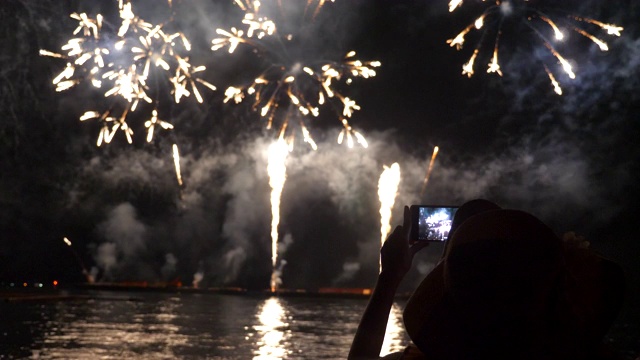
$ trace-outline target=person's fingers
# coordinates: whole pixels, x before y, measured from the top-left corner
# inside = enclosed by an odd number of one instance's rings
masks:
[[[387,239],[385,239],[385,244],[392,238],[394,238],[402,235],[403,231],[402,226],[399,225],[394,228],[394,229],[387,237]]]
[[[393,233],[391,234],[394,236],[400,235],[403,231],[403,226],[399,225],[397,225],[394,229]]]
[[[409,207],[405,205],[404,207],[404,211],[403,228],[403,233],[404,237],[408,240],[410,235],[411,229],[411,213]]]

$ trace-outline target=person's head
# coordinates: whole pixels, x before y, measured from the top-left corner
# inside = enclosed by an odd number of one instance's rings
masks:
[[[571,316],[558,316],[566,274],[562,242],[549,227],[530,214],[515,210],[496,209],[492,203],[487,203],[473,214],[463,213],[464,219],[456,223],[441,261],[419,286],[408,302],[404,314],[405,325],[412,340],[424,353],[433,358],[478,358],[482,356],[521,358],[541,358],[551,355],[547,352],[558,346],[554,335],[566,328],[566,323],[572,323]]]
[[[451,226],[449,233],[449,237],[452,237],[455,231],[464,221],[473,216],[481,213],[486,211],[497,210],[502,208],[493,202],[485,199],[474,199],[464,203],[460,206],[456,212],[453,220]],[[450,242],[446,242],[443,255],[447,251]]]
[[[462,204],[457,210],[451,225],[451,229],[450,232],[453,233],[464,221],[473,216],[481,213],[486,211],[497,210],[502,208],[495,203],[485,199],[473,199]]]

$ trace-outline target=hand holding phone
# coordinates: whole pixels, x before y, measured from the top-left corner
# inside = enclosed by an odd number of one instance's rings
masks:
[[[412,227],[410,237],[410,242],[423,241],[428,241],[443,242],[447,240],[450,232],[453,219],[458,208],[457,206],[439,205],[413,205],[410,207]]]

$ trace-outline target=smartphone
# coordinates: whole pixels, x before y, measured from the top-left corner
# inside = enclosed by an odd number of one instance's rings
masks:
[[[412,222],[412,228],[410,238],[414,241],[429,241],[444,242],[448,238],[454,216],[459,206],[437,205],[413,205],[410,207]]]

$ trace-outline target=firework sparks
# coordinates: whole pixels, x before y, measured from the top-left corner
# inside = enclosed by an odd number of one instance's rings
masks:
[[[506,17],[511,17],[522,22],[536,34],[538,39],[557,60],[563,71],[573,80],[576,76],[568,60],[560,54],[548,39],[552,38],[556,41],[562,41],[566,38],[561,25],[548,14],[539,9],[530,6],[530,2],[526,0],[503,0],[505,1],[488,2],[484,12],[473,22],[466,27],[453,38],[446,40],[448,44],[458,50],[462,49],[467,35],[474,29],[478,30],[482,29],[480,38],[468,62],[464,63],[461,74],[471,77],[474,73],[474,63],[479,56],[485,39],[490,34],[494,34],[493,53],[486,73],[495,73],[502,77],[502,72],[498,61],[499,47],[499,41],[502,34],[504,21]],[[609,35],[619,36],[623,28],[612,24],[608,24],[592,19],[572,16],[569,18],[575,20],[572,25],[568,23],[567,28],[587,38],[599,47],[601,51],[608,51],[608,45],[588,30],[576,26],[574,22],[594,25]],[[547,65],[543,63],[546,72],[551,80],[555,93],[561,94],[558,82]],[[452,12],[463,6],[463,0],[450,0],[449,5],[449,11]],[[485,27],[484,23],[497,24],[494,26]]]
[[[72,243],[67,237],[63,237],[63,240],[73,254],[79,266],[81,267],[83,275],[84,275],[88,283],[93,283],[95,279],[93,277],[87,270],[82,261],[80,257],[75,250],[72,245]]]
[[[243,28],[217,29],[218,37],[212,40],[212,51],[225,49],[232,54],[239,45],[246,45],[252,48],[270,64],[251,83],[240,86],[230,86],[225,91],[225,104],[231,100],[238,104],[248,98],[252,98],[252,109],[260,114],[266,121],[266,128],[271,129],[275,120],[279,123],[280,132],[292,132],[294,128],[299,128],[303,136],[303,140],[315,150],[316,146],[303,119],[318,117],[323,107],[332,107],[344,127],[338,138],[339,144],[346,137],[348,146],[353,146],[354,142],[366,147],[366,141],[363,136],[352,128],[348,121],[360,107],[355,100],[341,93],[333,86],[337,83],[350,84],[354,78],[368,78],[376,76],[376,69],[382,65],[379,61],[362,61],[355,58],[356,51],[349,51],[342,59],[335,61],[307,61],[292,58],[288,55],[295,52],[288,48],[293,38],[291,34],[281,35],[275,22],[260,12],[260,2],[235,0],[235,3],[244,11]],[[326,1],[309,0],[304,14],[311,9],[313,18]],[[289,111],[290,107],[297,110],[298,116],[294,117]],[[294,134],[289,134],[284,136],[291,143]],[[291,119],[300,120],[292,123]],[[298,123],[301,126],[290,126]]]
[[[346,136],[347,140],[347,145],[350,149],[354,147],[354,140],[363,147],[366,148],[368,147],[368,143],[363,135],[356,131],[352,129],[347,120],[343,118],[342,121],[344,128],[339,134],[337,140],[338,144],[342,144]]]
[[[432,156],[425,176],[420,194],[421,198],[424,194],[424,192],[428,183],[435,161],[439,151],[439,147],[435,146],[433,150]]]
[[[176,176],[176,178],[180,187],[184,186],[183,185],[183,182],[181,174],[180,159],[179,150],[177,144],[173,144],[172,148],[173,152],[173,157]]]
[[[272,275],[270,287],[272,292],[277,290],[279,277],[276,275],[278,255],[278,227],[280,219],[280,203],[282,191],[286,180],[286,167],[285,162],[289,153],[289,149],[287,144],[281,136],[277,141],[270,146],[268,150],[268,162],[267,171],[269,178],[269,184],[272,190],[270,195],[272,218],[271,226],[272,254]]]
[[[589,39],[593,42],[599,47],[601,51],[607,51],[609,50],[608,46],[605,42],[594,36],[581,29],[574,27],[574,31],[584,36]]]
[[[554,89],[554,92],[556,92],[556,94],[561,95],[563,94],[562,89],[557,81],[554,76],[549,69],[545,66],[545,70],[548,75]]]
[[[606,31],[608,35],[612,35],[620,37],[621,35],[621,31],[623,31],[623,27],[620,27],[616,25],[611,24],[607,24],[593,19],[579,17],[575,16],[574,19],[578,21],[593,24],[598,26],[602,29]]]
[[[104,142],[109,144],[117,131],[120,130],[125,134],[129,143],[132,143],[133,130],[129,126],[125,120],[130,109],[128,106],[118,118],[111,116],[110,117],[111,111],[107,111],[101,114],[99,111],[87,111],[80,117],[80,121],[85,121],[91,119],[99,119],[103,125],[98,137],[96,145],[99,146]],[[113,123],[111,129],[109,129],[109,124]]]
[[[398,188],[400,181],[400,167],[398,163],[394,163],[390,167],[384,166],[384,169],[379,179],[378,186],[378,194],[381,205],[380,209],[381,233],[381,246],[383,245],[391,230],[391,214],[392,210],[398,190]]]
[[[570,63],[558,52],[548,43],[545,43],[545,45],[549,50],[558,60],[562,66],[563,69],[566,73],[571,79],[575,79],[576,76],[572,69],[572,67]]]
[[[449,3],[449,12],[452,12],[459,7],[462,6],[463,0],[451,0]]]
[[[100,31],[102,28],[102,17],[99,13],[95,19],[91,18],[85,13],[72,13],[70,17],[80,22],[78,26],[72,34],[76,35],[82,31],[83,37],[71,39],[60,48],[67,54],[65,55],[42,49],[39,53],[41,56],[45,56],[67,60],[65,68],[54,78],[52,82],[56,87],[57,92],[65,91],[82,82],[83,77],[87,79],[96,87],[100,87],[100,80],[95,76],[105,65],[104,57],[109,55],[110,51],[105,47],[100,45]],[[76,68],[81,67],[81,75],[77,75]],[[90,60],[93,59],[92,66]]]
[[[131,129],[126,121],[127,115],[131,108],[132,107],[127,107],[118,118],[111,116],[111,110],[101,113],[97,111],[87,111],[80,117],[80,121],[84,121],[92,119],[98,119],[102,122],[102,126],[96,144],[99,148],[103,143],[110,143],[117,131],[120,130],[124,133],[129,143],[132,143],[133,130]]]
[[[313,16],[311,17],[315,18],[318,14],[327,1],[328,0],[307,0],[307,5],[306,3],[307,8],[305,10],[305,14],[311,8],[315,6],[315,10],[313,12]],[[335,2],[335,0],[330,0],[331,2]]]
[[[179,103],[181,98],[193,95],[200,104],[204,100],[197,86],[203,86],[215,91],[215,86],[200,77],[204,70],[205,66],[193,66],[186,55],[191,49],[191,43],[181,31],[166,31],[174,25],[173,18],[159,25],[146,21],[136,14],[130,1],[118,0],[118,18],[107,21],[98,13],[94,18],[84,13],[72,13],[70,17],[79,22],[73,33],[74,37],[61,47],[62,53],[58,53],[47,50],[40,50],[40,55],[66,60],[66,67],[52,80],[58,92],[64,91],[88,81],[96,88],[102,88],[106,82],[104,96],[112,99],[112,104],[106,112],[88,111],[79,120],[96,119],[103,123],[96,144],[109,143],[118,129],[125,133],[127,142],[132,143],[133,131],[127,119],[137,108],[141,101],[155,105],[151,119],[143,123],[148,130],[147,141],[152,141],[156,125],[166,130],[174,128],[167,122],[158,120],[157,107],[160,94],[167,93],[156,88],[165,84],[170,84],[174,102]],[[110,115],[117,109],[126,108],[117,118]],[[107,32],[107,36],[102,36],[103,31]],[[127,104],[121,105],[123,99]],[[167,5],[173,6],[170,0]]]
[[[469,78],[473,76],[474,72],[473,68],[475,60],[480,50],[476,49],[473,53],[471,57],[468,62],[463,65],[462,69],[463,69],[462,73],[463,75],[467,75]]]
[[[492,59],[488,66],[487,73],[496,73],[500,76],[504,75],[503,74],[500,68],[500,66],[498,60],[498,47],[496,43],[493,54]]]
[[[148,130],[147,137],[147,142],[151,142],[153,138],[155,126],[159,126],[166,130],[173,129],[173,125],[165,121],[158,118],[158,113],[155,108],[152,112],[152,117],[145,122],[145,126]]]

